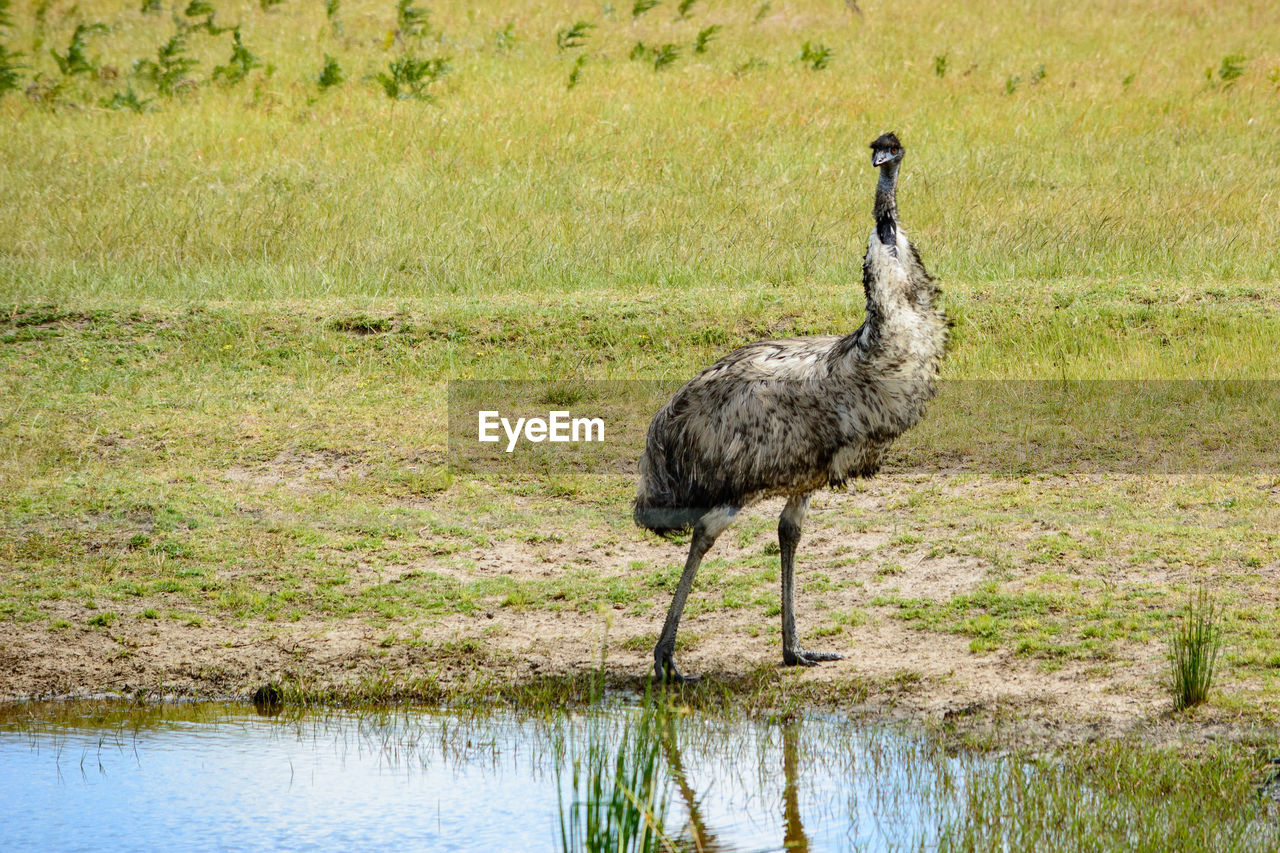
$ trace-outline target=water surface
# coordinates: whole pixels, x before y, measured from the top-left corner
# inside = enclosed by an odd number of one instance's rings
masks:
[[[15,705],[0,715],[0,834],[7,850],[155,849],[232,850],[292,849],[562,850],[561,813],[575,801],[569,767],[593,742],[611,748],[639,711],[624,707],[539,720],[501,713],[471,716],[424,710],[263,715],[246,705],[190,704],[138,707],[103,704]],[[940,820],[934,788],[957,784],[944,759],[908,735],[833,718],[780,723],[706,718],[677,712],[657,738],[669,802],[665,825],[670,836],[718,850],[837,850],[932,846]]]

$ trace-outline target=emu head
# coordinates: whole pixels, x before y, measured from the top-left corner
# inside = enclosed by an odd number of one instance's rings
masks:
[[[892,131],[880,136],[869,145],[872,150],[872,167],[879,167],[900,161],[905,153],[905,149]]]

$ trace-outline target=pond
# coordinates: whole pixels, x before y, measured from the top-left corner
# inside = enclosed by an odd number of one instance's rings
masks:
[[[1020,801],[1085,803],[1089,815],[1113,813],[1136,824],[1118,828],[1129,839],[1206,821],[1177,811],[1148,826],[1153,808],[1139,801],[1115,806],[1094,788],[1054,789],[1059,772],[1001,754],[954,754],[919,734],[827,715],[784,720],[730,719],[663,704],[658,711],[618,701],[587,711],[537,716],[413,709],[265,713],[245,704],[15,704],[0,711],[0,832],[7,850],[189,849],[194,850],[324,849],[481,851],[589,849],[602,843],[650,841],[655,849],[836,851],[966,847],[978,836],[1003,846],[1019,838],[1004,792],[1015,790]],[[1246,814],[1228,827],[1230,838],[1261,850],[1275,839],[1273,824]],[[983,823],[1004,814],[1011,827],[988,832]],[[1215,829],[1202,840],[1215,844],[1221,834]]]

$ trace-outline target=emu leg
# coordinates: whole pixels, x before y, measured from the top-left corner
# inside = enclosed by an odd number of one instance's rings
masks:
[[[654,650],[656,680],[680,683],[696,681],[696,677],[681,675],[674,662],[674,649],[677,630],[683,608],[691,589],[702,558],[737,512],[736,508],[721,508],[705,514],[695,525],[689,552],[685,567],[669,609],[661,634]]]
[[[789,665],[812,666],[820,662],[843,659],[841,654],[829,652],[812,652],[803,650],[798,643],[794,614],[794,558],[801,535],[801,529],[808,507],[809,495],[794,496],[789,499],[780,517],[778,530],[781,559],[781,597],[784,664]]]

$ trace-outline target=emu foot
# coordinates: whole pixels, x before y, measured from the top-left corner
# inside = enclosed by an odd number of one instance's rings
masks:
[[[673,684],[690,684],[695,683],[699,680],[699,676],[690,676],[680,673],[675,664],[672,652],[664,652],[660,650],[655,650],[655,662],[654,666],[655,674],[654,680],[660,683]]]
[[[784,650],[784,664],[788,666],[814,666],[821,662],[842,660],[844,656],[838,653],[810,651],[797,648],[793,650]]]

